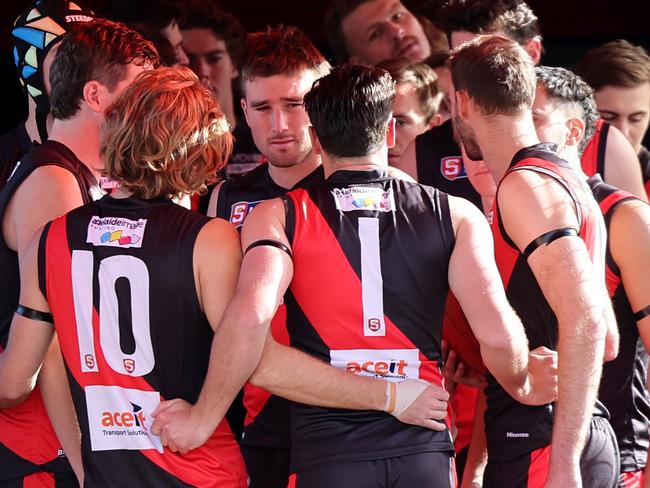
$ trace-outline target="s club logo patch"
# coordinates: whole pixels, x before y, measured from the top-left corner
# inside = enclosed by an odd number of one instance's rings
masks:
[[[463,163],[461,156],[454,156],[450,157],[446,157],[441,159],[441,172],[446,179],[451,181],[455,180],[459,178],[466,178],[467,176]]]
[[[231,224],[238,228],[242,226],[245,219],[252,210],[256,206],[263,201],[248,202],[244,201],[239,202],[235,203],[231,206],[231,211],[229,220]]]

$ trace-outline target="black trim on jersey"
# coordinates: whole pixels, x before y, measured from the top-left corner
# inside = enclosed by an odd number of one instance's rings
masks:
[[[549,231],[541,235],[532,241],[525,249],[522,253],[525,259],[528,259],[531,254],[537,249],[543,245],[549,246],[554,241],[562,237],[574,236],[578,236],[576,229],[570,228],[563,228]]]
[[[53,318],[52,314],[27,307],[23,305],[19,304],[16,309],[15,313],[32,320],[46,322],[53,325]]]
[[[244,251],[244,255],[252,249],[256,247],[267,246],[274,247],[288,254],[290,258],[293,258],[292,253],[288,246],[281,242],[276,240],[268,239],[263,239],[252,242]]]
[[[633,316],[634,318],[637,322],[643,319],[649,315],[650,315],[650,305],[649,305],[639,311],[634,313]]]
[[[582,213],[577,196],[571,187],[559,173],[555,173],[544,168],[536,166],[529,165],[513,168],[516,164],[525,159],[532,158],[541,159],[572,171],[574,170],[567,161],[559,157],[556,151],[557,145],[549,143],[541,143],[536,145],[523,148],[518,151],[513,157],[508,170],[499,184],[497,188],[496,198],[498,203],[498,192],[501,185],[505,179],[512,171],[521,170],[528,170],[549,176],[560,184],[569,194],[573,201],[574,207],[580,228],[582,225]],[[499,230],[505,242],[512,248],[522,252],[510,237],[505,228],[501,214],[501,210],[499,205],[497,205]]]
[[[600,137],[598,142],[598,146],[596,166],[596,172],[604,176],[605,172],[605,156],[607,144],[607,138],[610,126],[609,122],[603,122],[600,132]]]
[[[289,243],[293,243],[293,239],[295,234],[295,230],[296,214],[295,207],[291,198],[286,195],[282,195],[281,198],[283,202],[285,210],[285,234],[287,238]]]
[[[45,225],[43,229],[39,240],[38,251],[38,277],[40,291],[47,300],[46,273],[46,243],[47,237],[49,233],[52,221],[50,221]]]

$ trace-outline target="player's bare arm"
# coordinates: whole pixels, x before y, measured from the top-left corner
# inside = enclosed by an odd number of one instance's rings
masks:
[[[13,318],[8,339],[7,347],[0,355],[0,408],[7,408],[18,405],[24,401],[35,386],[38,375],[54,335],[54,328],[51,322],[44,321],[42,316],[38,320],[15,313]],[[21,279],[20,304],[27,309],[49,314],[49,306],[38,286],[37,253],[40,230],[20,256]]]
[[[626,191],[647,202],[647,196],[643,184],[642,172],[638,158],[632,146],[624,135],[615,126],[610,126],[608,131],[605,155],[605,173],[603,177],[606,182],[611,185]]]
[[[601,373],[606,331],[606,314],[611,313],[611,304],[602,300],[604,283],[595,271],[583,240],[578,237],[579,224],[574,204],[567,192],[551,177],[528,171],[518,171],[507,176],[502,182],[498,196],[502,221],[506,231],[521,252],[534,240],[552,231],[562,229],[575,229],[575,234],[557,238],[538,247],[528,256],[528,263],[545,297],[557,318],[559,331],[558,356],[559,391],[552,440],[552,448],[548,486],[580,486],[579,461],[596,397]]]
[[[553,353],[529,357],[528,342],[520,320],[508,302],[494,258],[492,235],[484,216],[469,202],[459,198],[449,197],[456,239],[449,266],[449,282],[451,290],[457,298],[480,345],[481,355],[487,368],[508,393],[520,402],[530,404],[544,404],[554,400],[556,393],[555,359]]]
[[[640,336],[646,349],[650,348],[650,287],[648,287],[648,276],[650,276],[650,206],[638,201],[629,201],[621,204],[616,210],[611,220],[609,241],[610,251],[621,273],[623,284],[633,312],[638,314],[636,318]],[[650,486],[650,473],[646,464],[644,487]]]

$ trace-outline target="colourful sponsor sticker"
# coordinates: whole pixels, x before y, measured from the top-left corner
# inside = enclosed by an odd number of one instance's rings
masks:
[[[385,191],[381,188],[373,187],[353,187],[351,188],[333,189],[332,194],[335,200],[337,209],[345,212],[361,210],[370,211],[391,212],[395,209],[394,197],[392,187]]]
[[[142,241],[146,225],[147,219],[140,219],[136,221],[117,217],[105,217],[93,216],[88,226],[87,237],[86,242],[98,246],[104,246],[128,248],[140,248],[142,245]]]

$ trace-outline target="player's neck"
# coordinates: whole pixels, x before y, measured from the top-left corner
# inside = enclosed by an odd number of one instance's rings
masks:
[[[387,151],[385,145],[382,149],[371,154],[358,157],[348,157],[342,158],[324,155],[323,160],[324,171],[326,179],[335,172],[340,170],[357,171],[368,171],[381,169],[388,170]]]
[[[100,177],[103,164],[99,154],[100,142],[99,129],[92,124],[83,120],[83,118],[73,117],[64,121],[55,119],[50,132],[49,139],[56,141],[68,147],[75,155],[93,174],[98,182]]]
[[[496,183],[500,182],[508,169],[516,153],[523,148],[531,146],[540,142],[537,136],[531,116],[503,116],[493,116],[491,123],[486,124],[481,138],[478,142],[486,164],[491,172]]]
[[[303,162],[289,167],[280,167],[269,164],[268,167],[269,174],[272,180],[279,186],[286,189],[290,189],[315,170],[321,163],[320,156],[312,150]]]
[[[36,120],[36,104],[32,98],[28,96],[28,116],[25,122],[25,128],[30,139],[30,140],[40,143],[44,142],[41,139],[38,129],[38,126]],[[52,117],[48,112],[46,123],[48,134],[51,130],[52,126]]]

